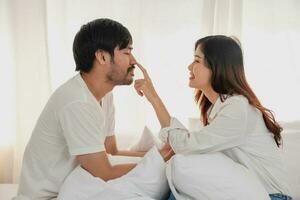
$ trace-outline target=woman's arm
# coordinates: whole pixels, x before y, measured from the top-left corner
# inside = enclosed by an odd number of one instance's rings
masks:
[[[137,64],[143,73],[144,79],[135,80],[135,88],[140,96],[145,95],[148,100],[152,105],[160,122],[162,129],[160,133],[160,139],[165,142],[170,144],[175,153],[184,153],[196,151],[203,153],[208,152],[219,151],[234,147],[244,142],[246,137],[245,134],[247,121],[246,110],[247,104],[244,102],[235,98],[226,99],[226,102],[218,112],[217,116],[210,124],[199,131],[193,132],[189,132],[180,122],[175,119],[172,120],[166,108],[154,88],[151,80],[146,70],[139,64]]]
[[[204,153],[220,151],[232,148],[238,146],[243,143],[247,141],[247,118],[246,107],[245,103],[235,99],[227,99],[226,105],[222,105],[213,121],[208,125],[197,131],[191,132],[184,127],[177,119],[173,118],[172,117],[170,127],[167,127],[160,130],[159,136],[161,140],[170,144],[175,153],[187,153],[191,152]]]
[[[137,92],[140,96],[144,96],[145,95],[148,100],[152,105],[156,113],[158,119],[162,128],[164,128],[170,126],[170,122],[171,118],[169,113],[164,104],[158,95],[147,72],[145,68],[143,68],[138,62],[137,65],[140,69],[144,75],[144,79],[139,79],[135,81],[135,88]]]

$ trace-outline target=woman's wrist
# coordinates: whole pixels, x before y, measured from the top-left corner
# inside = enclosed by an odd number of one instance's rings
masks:
[[[162,128],[170,126],[170,122],[171,118],[164,104],[158,95],[155,93],[150,99],[149,97],[149,102],[150,102],[155,111]]]
[[[150,101],[150,103],[154,106],[158,105],[162,103],[160,97],[157,95],[156,95],[152,97]]]

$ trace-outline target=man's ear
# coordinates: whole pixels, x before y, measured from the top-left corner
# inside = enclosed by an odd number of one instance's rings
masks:
[[[107,62],[109,58],[108,53],[102,50],[97,50],[95,53],[95,57],[98,62],[102,65],[106,64],[106,62]]]

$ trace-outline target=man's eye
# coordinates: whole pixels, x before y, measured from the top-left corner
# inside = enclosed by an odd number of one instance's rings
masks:
[[[130,55],[130,53],[125,52],[126,55]]]
[[[197,60],[194,60],[194,63],[201,63]]]

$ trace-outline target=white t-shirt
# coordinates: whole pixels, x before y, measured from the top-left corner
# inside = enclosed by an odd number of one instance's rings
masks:
[[[209,125],[205,126],[201,130],[189,132],[176,118],[172,118],[170,126],[162,129],[159,134],[160,139],[165,142],[169,142],[175,152],[180,154],[195,153],[223,152],[225,154],[236,162],[243,165],[255,173],[269,194],[278,193],[289,194],[287,183],[285,177],[286,171],[282,160],[281,153],[274,140],[273,136],[267,128],[264,122],[261,112],[251,105],[245,97],[241,95],[237,95],[228,98],[222,103],[219,97],[211,109],[208,117]]]
[[[54,92],[41,114],[38,120],[24,154],[20,183],[17,199],[28,199],[33,200],[52,199],[57,197],[59,189],[67,175],[79,164],[75,155],[79,155],[104,151],[105,147],[104,143],[106,137],[114,134],[114,128],[115,124],[113,98],[112,93],[106,94],[100,104],[88,89],[80,74],[78,74],[64,84]]]

